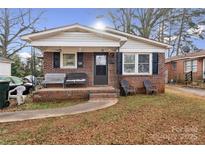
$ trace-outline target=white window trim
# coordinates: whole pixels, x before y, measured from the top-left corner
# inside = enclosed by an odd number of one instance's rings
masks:
[[[125,54],[123,52],[123,55],[122,62],[123,60],[122,65],[123,65],[122,68],[123,75],[135,75],[137,73],[133,72],[135,73],[128,73],[124,72],[124,55],[126,54],[129,55],[127,54],[133,55],[134,54],[135,56],[135,69],[136,67],[136,57],[137,57],[135,53],[125,53]]]
[[[122,75],[152,75],[152,53],[123,53],[122,64]],[[127,54],[135,54],[135,72],[134,73],[130,73],[124,72],[124,55],[126,55]],[[138,55],[142,55],[140,54],[145,54],[149,55],[149,73],[139,73],[138,70]]]
[[[61,52],[60,55],[60,68],[67,69],[68,68],[73,69],[77,69],[77,52]],[[75,66],[63,66],[63,54],[75,54]]]
[[[194,73],[196,73],[198,70],[198,60],[194,59],[195,60],[188,60],[184,62],[184,73],[188,73],[190,71],[187,71],[186,67],[186,63],[190,61],[191,62],[191,66],[189,67],[191,67],[191,71]],[[193,69],[193,61],[196,61],[196,70],[194,72]]]

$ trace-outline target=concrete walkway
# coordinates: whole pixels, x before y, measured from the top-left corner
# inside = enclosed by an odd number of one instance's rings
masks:
[[[80,104],[68,107],[62,108],[50,109],[32,110],[23,111],[9,112],[4,112],[0,113],[0,123],[7,122],[21,121],[33,119],[38,119],[52,117],[56,117],[60,116],[71,115],[88,112],[97,110],[101,109],[106,108],[115,104],[119,101],[118,100],[117,98],[113,99],[106,99],[94,101],[92,101],[85,103]]]
[[[186,87],[182,87],[171,85],[167,85],[166,87],[173,89],[174,89],[184,92],[199,96],[205,97],[205,89],[194,88]]]

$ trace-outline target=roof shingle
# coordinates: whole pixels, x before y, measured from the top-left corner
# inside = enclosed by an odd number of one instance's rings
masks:
[[[205,50],[198,50],[200,51],[192,52],[182,55],[174,56],[170,58],[167,58],[165,61],[165,63],[172,62],[170,61],[175,61],[185,59],[192,59],[201,57],[205,57]]]

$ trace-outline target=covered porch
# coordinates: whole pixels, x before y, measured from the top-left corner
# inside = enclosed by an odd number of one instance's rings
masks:
[[[53,73],[65,73],[66,75],[74,73],[83,73],[87,75],[87,82],[85,86],[85,87],[96,86],[109,86],[118,87],[117,66],[117,55],[118,51],[117,48],[112,47],[108,48],[98,47],[57,47],[59,48],[53,47],[44,47],[42,49],[44,56],[43,66],[44,74]]]

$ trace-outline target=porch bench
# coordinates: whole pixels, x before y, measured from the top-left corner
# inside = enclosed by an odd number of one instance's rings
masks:
[[[66,76],[65,82],[65,86],[70,85],[86,85],[87,83],[87,78],[88,78],[86,73],[68,73]]]
[[[46,87],[47,87],[48,84],[62,84],[64,88],[66,74],[64,73],[48,73],[46,74],[45,75],[45,79],[46,80],[42,81],[43,86]]]

